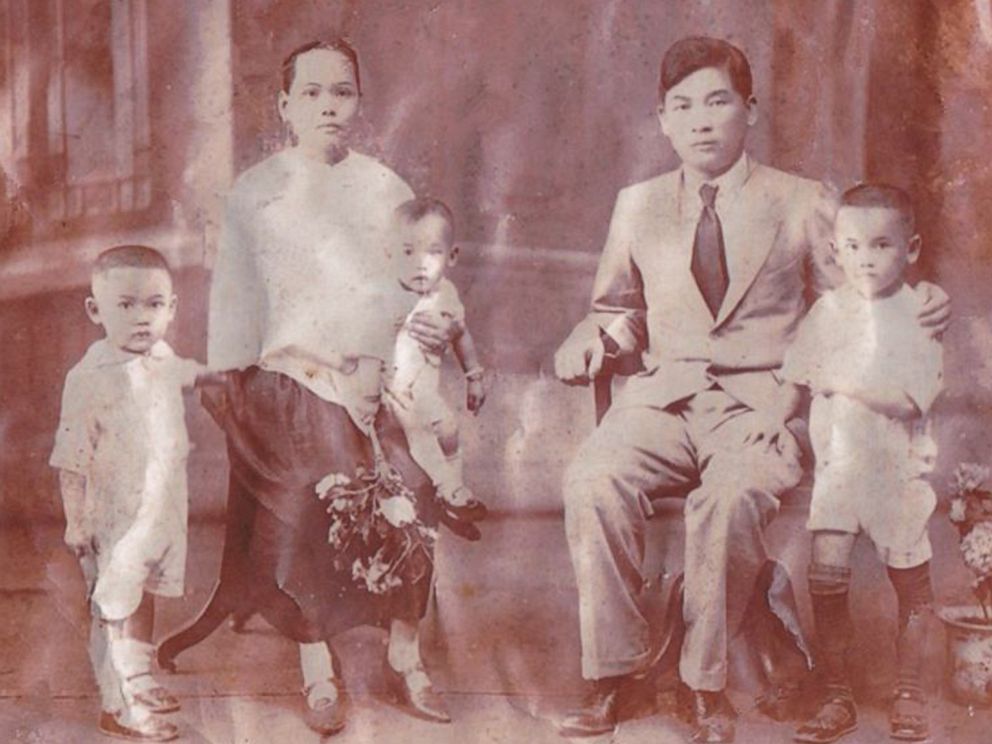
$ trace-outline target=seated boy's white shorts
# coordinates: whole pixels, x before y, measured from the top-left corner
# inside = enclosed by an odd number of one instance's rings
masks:
[[[807,527],[810,531],[835,531],[853,534],[864,532],[872,541],[881,560],[891,568],[911,568],[928,561],[933,554],[928,534],[928,523],[936,505],[936,497],[929,483],[919,477],[906,478],[878,466],[869,470],[825,466],[817,467]]]

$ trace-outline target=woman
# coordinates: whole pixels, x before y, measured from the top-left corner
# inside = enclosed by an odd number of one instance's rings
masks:
[[[431,510],[430,484],[410,459],[400,428],[377,406],[380,375],[394,343],[397,326],[411,309],[411,294],[401,291],[387,253],[393,209],[413,195],[407,185],[386,166],[347,147],[348,130],[359,108],[361,91],[357,55],[343,40],[311,43],[294,51],[285,62],[278,108],[293,144],[241,174],[229,195],[224,233],[211,289],[208,361],[213,370],[233,370],[222,390],[206,395],[206,403],[227,434],[231,471],[231,503],[250,504],[245,551],[253,604],[275,627],[298,642],[309,726],[327,735],[344,728],[344,688],[325,638],[359,624],[380,624],[391,630],[384,674],[393,692],[420,715],[436,721],[450,720],[441,697],[435,692],[420,660],[417,625],[425,610],[432,574],[436,514]],[[419,317],[414,328],[426,345],[445,344],[452,330]],[[384,517],[390,524],[363,543],[355,520]],[[385,504],[415,505],[417,524]],[[358,503],[372,504],[367,512],[356,512]],[[369,493],[378,501],[361,501]]]

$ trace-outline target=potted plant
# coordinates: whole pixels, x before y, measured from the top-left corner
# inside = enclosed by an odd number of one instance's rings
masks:
[[[978,605],[941,608],[939,614],[947,629],[948,677],[951,694],[957,701],[969,705],[992,705],[992,494],[986,487],[990,468],[972,463],[962,463],[954,472],[949,517],[959,531],[961,553],[964,564],[976,575],[972,586]]]

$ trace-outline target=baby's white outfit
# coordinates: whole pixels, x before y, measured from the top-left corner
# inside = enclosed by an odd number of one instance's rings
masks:
[[[454,283],[443,277],[433,291],[421,296],[396,339],[391,375],[388,380],[385,399],[404,429],[412,457],[431,479],[441,495],[450,495],[463,483],[461,452],[445,455],[438,441],[438,432],[458,430],[455,415],[440,393],[440,371],[444,354],[426,350],[411,336],[408,328],[409,318],[420,312],[447,318],[460,325],[464,322],[465,312]]]

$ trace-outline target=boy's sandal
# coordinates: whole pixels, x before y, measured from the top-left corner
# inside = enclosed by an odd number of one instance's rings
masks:
[[[857,712],[849,690],[838,689],[829,691],[816,714],[797,728],[793,740],[810,744],[828,744],[855,730],[857,726]]]
[[[130,692],[130,698],[137,704],[143,707],[152,713],[161,714],[171,713],[180,710],[180,702],[175,696],[162,686],[155,686]],[[135,677],[131,677],[128,681],[135,679]],[[135,675],[139,677],[149,675]]]
[[[177,726],[168,721],[150,716],[145,721],[125,723],[121,721],[121,714],[102,710],[99,721],[98,728],[101,733],[107,736],[134,741],[155,742],[166,742],[178,739],[179,731]]]
[[[895,692],[889,718],[890,736],[894,739],[905,741],[922,741],[928,739],[930,735],[928,719],[926,712],[926,699],[921,688],[913,686],[900,686]]]
[[[326,697],[317,698],[311,706],[309,697],[314,685],[306,686],[303,691],[305,709],[304,718],[307,727],[324,737],[328,737],[338,733],[345,728],[347,717],[347,707],[346,692],[340,678],[336,676],[325,681],[334,687],[336,694],[334,698]]]

